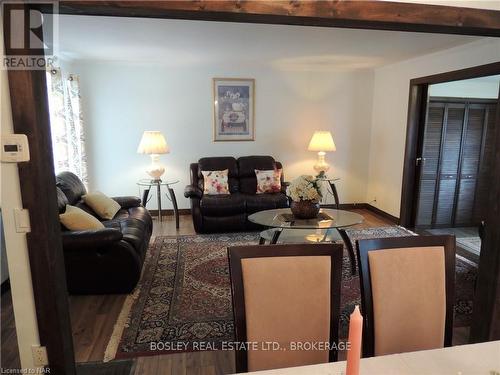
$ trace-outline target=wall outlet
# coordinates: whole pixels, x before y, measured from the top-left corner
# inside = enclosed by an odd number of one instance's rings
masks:
[[[34,365],[38,367],[49,365],[48,358],[46,347],[38,345],[32,345],[32,351],[34,363]]]

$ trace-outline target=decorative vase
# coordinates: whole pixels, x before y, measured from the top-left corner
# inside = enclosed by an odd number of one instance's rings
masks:
[[[320,204],[312,201],[306,200],[302,201],[292,201],[290,205],[291,210],[294,216],[299,219],[312,219],[317,217],[319,213],[320,209]]]

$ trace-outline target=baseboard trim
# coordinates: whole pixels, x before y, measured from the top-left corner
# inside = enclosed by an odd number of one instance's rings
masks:
[[[11,289],[10,283],[10,279],[6,279],[5,281],[1,283],[1,288],[0,295],[2,295],[7,292]]]
[[[339,209],[347,210],[352,209],[366,209],[367,204],[365,203],[343,203],[339,204]],[[336,209],[337,208],[335,204],[322,204],[321,207],[324,208]]]
[[[400,221],[400,219],[399,218],[388,213],[370,204],[366,204],[366,209],[367,209],[388,220],[397,225],[399,225]]]
[[[339,209],[349,210],[350,209],[365,209],[370,211],[376,214],[393,223],[398,225],[400,221],[399,218],[392,215],[370,204],[366,203],[344,203],[339,205]],[[320,207],[326,208],[330,208],[334,209],[337,207],[333,204],[325,204]]]
[[[161,211],[163,216],[173,215],[174,213],[175,212],[171,209],[162,209]],[[179,216],[180,215],[189,215],[191,214],[191,210],[189,209],[178,209]],[[153,210],[148,210],[151,215],[157,217],[158,215],[158,210],[156,209],[151,209]]]

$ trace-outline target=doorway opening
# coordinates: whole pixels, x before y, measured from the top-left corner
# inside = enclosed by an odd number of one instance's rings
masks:
[[[493,302],[488,296],[494,291],[495,279],[499,258],[495,243],[498,215],[496,207],[497,189],[495,182],[498,171],[498,155],[500,119],[499,92],[500,63],[485,65],[411,80],[408,123],[403,179],[400,221],[403,226],[413,228],[420,234],[454,234],[457,239],[456,263],[457,271],[463,267],[464,280],[473,280],[469,284],[456,281],[456,285],[467,285],[471,287],[455,289],[459,301],[461,294],[471,296],[466,304],[458,304],[458,308],[468,310],[469,318],[460,332],[454,331],[454,340],[460,336],[462,342],[478,342],[491,328],[491,322],[480,316],[493,314]]]
[[[487,218],[489,182],[493,164],[493,154],[495,147],[495,117],[499,91],[500,75],[482,77],[429,85],[428,100],[420,156],[416,159],[420,177],[415,186],[416,192],[415,228],[421,233],[430,234],[454,234],[457,239],[457,254],[476,265],[479,263],[481,241],[479,227]]]

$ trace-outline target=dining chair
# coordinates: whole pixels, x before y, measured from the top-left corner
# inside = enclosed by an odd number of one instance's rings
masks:
[[[362,240],[356,242],[363,314],[363,356],[367,357],[438,348],[445,346],[451,346],[452,338],[454,302],[455,256],[455,237],[450,235],[418,236]]]
[[[315,364],[337,360],[338,335],[343,245],[330,244],[301,244],[256,246],[237,246],[228,248],[235,329],[236,343],[252,343],[251,346],[238,346],[236,352],[236,372],[244,372]],[[309,351],[307,345],[321,343],[322,347]],[[279,349],[275,346],[271,351],[264,343],[278,343]]]

